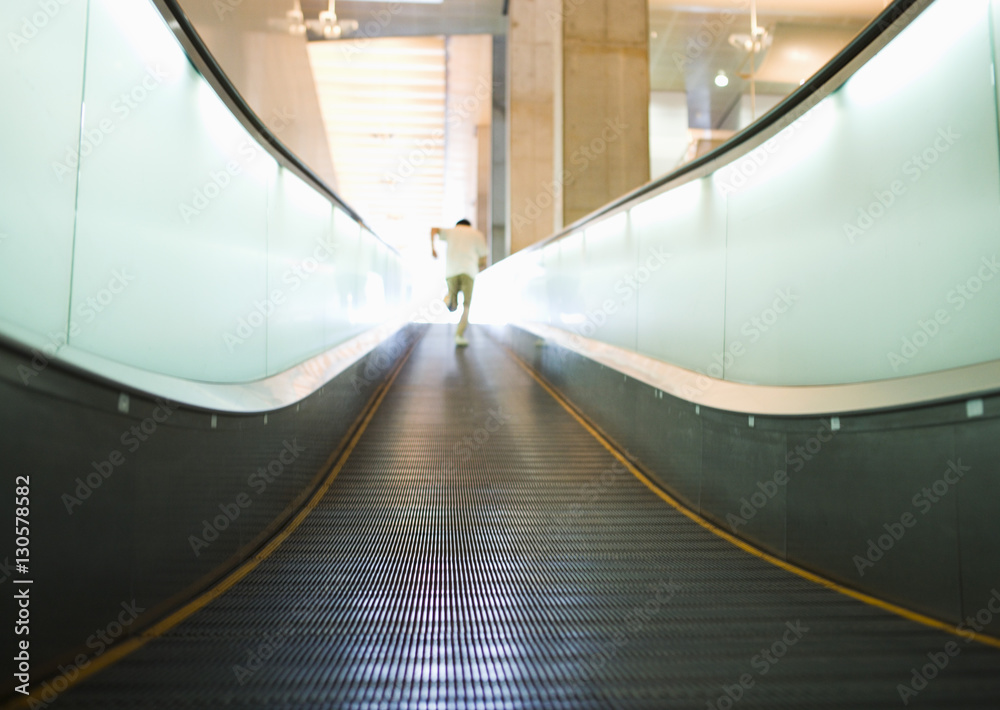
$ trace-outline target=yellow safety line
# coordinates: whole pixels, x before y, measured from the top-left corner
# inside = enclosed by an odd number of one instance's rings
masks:
[[[138,635],[115,645],[93,660],[72,680],[67,679],[67,685],[60,694],[77,683],[123,658],[174,627],[223,594],[245,577],[276,550],[300,525],[325,495],[350,456],[398,375],[415,348],[415,343],[405,353],[375,399],[369,406],[346,447],[338,454],[333,452],[323,468],[329,467],[335,457],[336,462],[329,474],[290,522],[251,557],[210,588]],[[41,690],[37,687],[28,695],[16,698],[4,708],[12,709],[24,707],[32,699],[44,704],[40,697]]]
[[[607,450],[637,478],[668,504],[699,525],[742,550],[796,575],[857,600],[908,619],[960,637],[968,641],[974,640],[989,646],[1000,648],[1000,638],[971,631],[897,605],[845,586],[774,556],[727,532],[688,507],[666,492],[646,476],[599,431],[588,421],[556,390],[550,385],[512,350],[507,348],[509,355],[520,366]]]

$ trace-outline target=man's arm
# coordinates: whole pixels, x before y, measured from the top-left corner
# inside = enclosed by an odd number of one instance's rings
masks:
[[[438,256],[435,246],[435,237],[439,235],[440,231],[440,227],[433,227],[430,232],[431,248],[432,257],[436,259]]]
[[[479,233],[479,247],[478,251],[479,255],[479,260],[478,264],[480,272],[481,271],[485,270],[487,266],[488,248],[485,236],[481,233]]]

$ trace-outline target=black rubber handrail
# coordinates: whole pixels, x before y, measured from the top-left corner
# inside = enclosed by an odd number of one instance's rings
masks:
[[[246,101],[218,63],[177,0],[154,0],[162,15],[164,8],[171,16],[165,18],[175,33],[179,29],[196,52],[203,65],[229,100],[240,112],[244,120],[251,125],[256,133],[266,141],[272,153],[301,173],[316,189],[338,206],[345,210],[353,219],[370,232],[384,245],[399,257],[399,251],[379,236],[354,209],[350,207],[347,203],[272,132]]]
[[[630,202],[699,169],[723,155],[736,149],[767,130],[805,102],[853,61],[911,8],[923,0],[895,0],[838,54],[815,74],[762,117],[718,147],[677,169],[639,187],[565,227],[547,238],[520,251],[527,252],[541,248],[572,233]]]

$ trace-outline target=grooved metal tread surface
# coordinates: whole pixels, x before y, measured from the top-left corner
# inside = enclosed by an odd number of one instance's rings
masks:
[[[903,708],[899,689],[953,642],[959,650],[908,702],[908,707],[1000,708],[1000,652],[927,628],[825,589],[748,555],[689,521],[633,477],[497,345],[473,327],[468,348],[454,349],[451,328],[436,325],[423,337],[327,495],[289,539],[242,581],[179,626],[57,698],[55,708],[707,708]]]

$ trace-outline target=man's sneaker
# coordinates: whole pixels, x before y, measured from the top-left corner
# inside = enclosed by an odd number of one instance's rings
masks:
[[[464,337],[460,335],[455,335],[455,345],[462,347],[469,345],[469,341]]]

